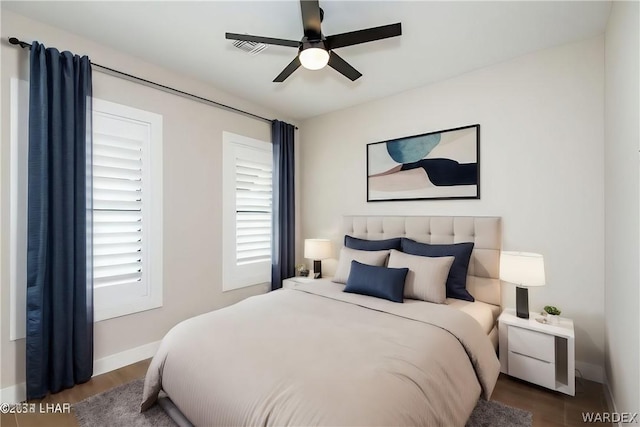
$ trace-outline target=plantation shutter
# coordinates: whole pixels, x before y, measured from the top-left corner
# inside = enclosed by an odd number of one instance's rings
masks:
[[[96,116],[94,122],[93,161],[93,227],[94,232],[93,239],[94,287],[133,284],[142,280],[143,222],[143,139],[126,138],[100,131],[100,123],[107,119]],[[120,127],[135,124],[120,121]],[[136,132],[130,132],[126,134],[135,136]]]
[[[272,201],[272,164],[269,156],[254,150],[239,150],[236,157],[235,172],[236,180],[235,184],[236,196],[236,261],[238,265],[260,262],[270,262],[271,258]]]

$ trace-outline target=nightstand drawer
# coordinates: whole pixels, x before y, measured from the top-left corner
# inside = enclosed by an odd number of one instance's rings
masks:
[[[555,380],[555,364],[536,359],[509,351],[508,360],[509,370],[509,374],[516,377],[541,386],[553,389],[556,387]]]
[[[508,328],[508,350],[517,353],[547,362],[555,362],[555,337],[551,335],[514,326]]]

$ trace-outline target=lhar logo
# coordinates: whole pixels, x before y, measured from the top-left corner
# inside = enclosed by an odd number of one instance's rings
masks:
[[[582,418],[584,423],[618,423],[627,424],[638,423],[638,413],[629,413],[621,412],[623,413],[613,412],[582,412]]]

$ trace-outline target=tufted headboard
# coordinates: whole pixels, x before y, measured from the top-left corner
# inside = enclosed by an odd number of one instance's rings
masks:
[[[445,244],[465,242],[475,242],[470,261],[467,279],[467,289],[477,300],[491,304],[501,306],[501,286],[499,278],[499,263],[502,239],[501,234],[501,217],[455,217],[433,216],[344,216],[342,233],[359,238],[373,240],[386,239],[394,237],[407,237],[419,242],[435,244]]]

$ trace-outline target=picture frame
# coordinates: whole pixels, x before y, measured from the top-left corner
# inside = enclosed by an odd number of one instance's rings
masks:
[[[425,200],[480,199],[480,124],[460,127],[367,144],[367,202]]]

